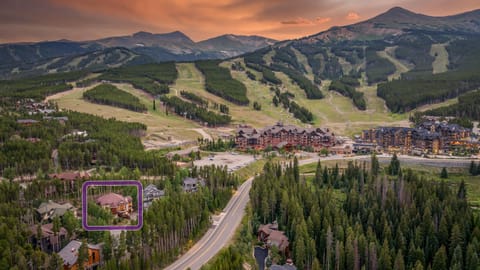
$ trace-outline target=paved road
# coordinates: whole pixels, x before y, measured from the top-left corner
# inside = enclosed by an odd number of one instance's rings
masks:
[[[425,158],[412,156],[400,155],[399,154],[398,158],[401,164],[418,165],[422,166],[439,167],[456,167],[460,168],[469,166],[472,160],[467,158]],[[346,157],[340,156],[318,157],[313,157],[301,160],[299,160],[299,165],[303,165],[312,163],[316,163],[319,159],[320,161],[329,160],[365,160],[369,161],[371,157],[369,155],[365,156],[360,156]],[[377,157],[380,163],[389,163],[391,160],[391,155],[378,155]]]
[[[224,209],[225,214],[216,226],[210,228],[207,232],[191,249],[172,264],[165,269],[168,270],[184,270],[190,267],[193,270],[200,269],[202,265],[204,265],[224,247],[225,247],[233,236],[244,215],[244,210],[249,199],[249,192],[253,181],[253,177],[247,180],[242,184]]]

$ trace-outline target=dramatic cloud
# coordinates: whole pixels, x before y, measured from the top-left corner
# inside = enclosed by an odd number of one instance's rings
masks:
[[[79,1],[63,0],[2,0],[0,4],[0,42],[51,40],[65,38],[75,40],[94,39],[107,36],[130,34],[139,31],[146,31],[158,33],[180,30],[196,40],[200,40],[227,33],[250,35],[255,34],[280,39],[289,39],[317,33],[336,25],[344,25],[374,16],[394,6],[401,6],[411,10],[435,16],[453,14],[479,7],[478,0],[457,0],[452,8],[451,0],[392,0],[378,1],[336,0],[222,0],[215,1],[205,0],[180,0],[176,1],[166,0],[83,0]]]
[[[318,24],[322,24],[327,23],[331,21],[331,18],[325,18],[317,17],[315,20],[316,23]]]
[[[347,20],[356,20],[360,19],[360,15],[358,13],[354,12],[349,12],[346,17]]]

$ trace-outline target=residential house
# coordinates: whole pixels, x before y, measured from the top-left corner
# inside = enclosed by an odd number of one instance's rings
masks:
[[[144,208],[148,208],[152,203],[155,200],[164,196],[165,196],[165,194],[164,190],[160,190],[153,184],[151,184],[144,188],[143,194],[143,198]]]
[[[75,240],[70,241],[58,254],[63,260],[64,270],[79,270],[78,259],[78,255],[82,242]],[[99,265],[100,265],[102,261],[101,254],[101,245],[95,245],[87,244],[88,252],[88,261],[86,260],[84,264],[85,269],[97,269]]]
[[[63,181],[64,189],[65,191],[69,192],[73,192],[75,189],[75,182],[79,180],[83,180],[88,179],[91,177],[89,173],[84,171],[75,172],[69,171],[71,172],[65,172],[59,173],[49,174],[49,178],[54,179],[58,179]],[[58,157],[58,151],[54,150],[54,153],[51,154],[53,155],[55,153]]]
[[[66,116],[56,117],[48,116],[44,116],[43,119],[46,120],[53,120],[57,121],[61,124],[63,125],[70,119]]]
[[[57,252],[63,247],[63,243],[67,240],[67,230],[61,226],[59,230],[55,235],[53,228],[53,223],[47,223],[49,224],[40,225],[40,224],[31,226],[30,229],[31,235],[30,233],[29,241],[33,247],[40,247],[41,250],[48,253]],[[39,239],[39,230],[38,226],[40,226],[40,230],[41,234]]]
[[[287,236],[285,236],[284,232],[278,230],[278,225],[275,221],[273,224],[260,225],[258,232],[258,240],[264,242],[268,247],[275,246],[283,253],[288,257],[289,251],[289,241]]]
[[[20,119],[16,121],[19,124],[26,126],[30,126],[35,124],[39,122],[37,120],[29,119]]]
[[[96,200],[96,203],[102,207],[110,210],[112,214],[115,214],[122,215],[131,213],[134,210],[132,204],[132,197],[128,196],[125,197],[119,194],[111,192],[104,195],[99,196]]]
[[[328,129],[316,128],[303,128],[290,125],[284,125],[280,122],[275,125],[260,129],[253,128],[249,126],[240,126],[237,130],[235,141],[236,147],[240,150],[249,150],[247,149],[262,150],[269,147],[278,149],[283,148],[288,150],[299,147],[306,148],[310,148],[315,151],[318,151],[324,148],[330,148],[336,144],[335,134]]]
[[[71,211],[74,215],[75,217],[77,214],[77,210],[72,204],[68,203],[60,204],[49,200],[48,202],[44,202],[40,204],[40,205],[36,210],[36,211],[40,218],[40,221],[51,221],[57,216],[61,218],[67,211]]]
[[[182,183],[183,189],[186,192],[196,192],[200,186],[205,186],[205,182],[201,179],[196,178],[186,177],[183,181]]]

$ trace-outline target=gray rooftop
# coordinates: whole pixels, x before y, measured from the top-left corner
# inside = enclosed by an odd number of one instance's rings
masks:
[[[82,242],[75,240],[73,240],[67,244],[58,254],[63,260],[64,261],[64,265],[69,265],[71,266],[75,264],[78,258],[78,251],[80,247],[82,244]],[[88,244],[88,248],[93,249],[100,249],[100,247],[101,246]]]

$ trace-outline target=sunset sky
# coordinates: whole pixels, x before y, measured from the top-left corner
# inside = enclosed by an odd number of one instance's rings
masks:
[[[480,8],[480,0],[389,0],[373,1],[351,0],[199,0],[144,0],[138,1],[123,0],[0,0],[0,43],[27,41],[36,41],[65,39],[76,40],[87,40],[110,36],[126,35],[141,31],[147,31],[155,33],[164,33],[180,30],[196,41],[228,33],[244,35],[260,35],[280,40],[296,38],[316,33],[336,25],[346,25],[367,19],[385,11],[394,6],[400,6],[416,12],[434,16],[449,15]]]

